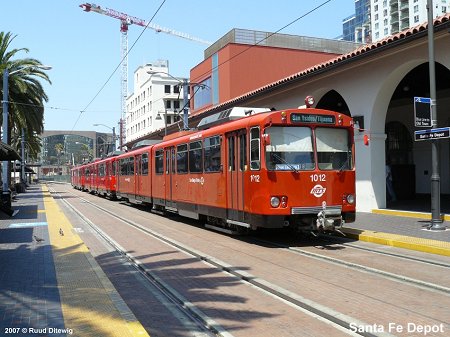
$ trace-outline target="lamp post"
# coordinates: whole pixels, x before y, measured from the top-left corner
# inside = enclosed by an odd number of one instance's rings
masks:
[[[9,76],[29,68],[37,68],[45,70],[49,70],[53,67],[42,65],[29,65],[16,70],[9,73],[9,71],[6,67],[3,72],[3,119],[2,126],[3,134],[2,141],[6,144],[8,144],[9,129],[8,122],[8,118],[9,114],[8,112],[9,80]],[[2,161],[2,201],[6,201],[8,204],[9,209],[10,207],[10,203],[9,180],[10,176],[9,171],[9,161]]]
[[[165,115],[164,116],[164,134],[166,137],[167,133],[167,111],[159,111],[157,114],[156,118],[154,119],[159,120],[163,119],[161,118],[161,114]]]
[[[188,106],[189,102],[188,95],[188,89],[190,84],[195,84],[193,83],[189,83],[187,79],[185,78],[182,80],[173,76],[167,72],[155,71],[150,71],[152,70],[146,72],[151,75],[160,74],[164,74],[170,77],[178,82],[183,88],[183,130],[187,130],[189,129],[188,122]],[[196,82],[195,85],[199,85]]]
[[[111,130],[112,132],[112,136],[113,140],[112,145],[112,152],[114,152],[116,148],[116,138],[115,127],[110,127],[104,124],[96,123],[97,124],[93,124],[93,126],[102,126],[107,128]]]

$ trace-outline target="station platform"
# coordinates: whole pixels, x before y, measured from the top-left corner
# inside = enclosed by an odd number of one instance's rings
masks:
[[[13,209],[20,211],[14,218],[0,212],[0,334],[14,334],[18,336],[149,336],[146,331],[122,299],[97,263],[56,202],[50,194],[46,185],[30,185],[25,192],[17,195],[17,200],[12,203]],[[450,256],[450,216],[445,214],[443,225],[448,229],[437,231],[426,230],[430,223],[430,215],[425,212],[408,212],[391,209],[389,210],[375,210],[371,213],[357,213],[356,222],[347,225],[344,230],[346,236],[355,239],[442,255]]]
[[[71,224],[49,193],[46,185],[31,185],[26,192],[17,195],[17,200],[11,204],[14,210],[20,210],[16,216],[10,217],[5,214],[0,215],[0,335],[33,336],[117,336],[144,337],[148,334],[122,299],[93,257],[83,242],[73,229]]]

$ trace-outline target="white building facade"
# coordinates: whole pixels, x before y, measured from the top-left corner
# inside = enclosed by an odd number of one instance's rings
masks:
[[[416,26],[427,21],[428,19],[427,4],[427,0],[371,0],[370,8],[371,16],[371,24],[372,40],[373,42],[378,41],[390,36],[410,27]],[[436,17],[440,16],[450,10],[450,0],[433,0],[433,16]]]
[[[169,72],[168,60],[158,60],[158,61],[141,66],[134,71],[133,93],[128,96],[127,101],[126,117],[125,121],[126,137],[125,143],[141,138],[156,131],[161,130],[163,136],[167,126],[178,122],[182,123],[183,95],[183,90],[181,84],[186,79],[173,77]]]

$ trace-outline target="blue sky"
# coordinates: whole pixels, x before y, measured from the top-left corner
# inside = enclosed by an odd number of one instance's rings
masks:
[[[53,85],[44,85],[49,98],[45,111],[45,130],[93,130],[108,132],[104,127],[93,127],[93,123],[102,123],[111,127],[116,126],[120,116],[120,66],[113,75],[120,62],[120,21],[94,12],[84,12],[79,6],[83,0],[17,0],[1,2],[2,16],[0,30],[17,35],[10,48],[29,48],[29,54],[19,53],[19,58],[30,57],[38,59],[43,64],[53,66],[48,72]],[[271,32],[278,30],[327,0],[311,0],[307,1],[291,0],[270,1],[264,0],[229,0],[225,1],[195,0],[186,1],[166,0],[154,18],[152,23],[213,42],[233,28],[251,29]],[[189,71],[203,60],[205,45],[148,29],[138,38],[144,28],[134,25],[128,31],[129,48],[136,42],[129,55],[128,65],[129,79],[128,91],[133,93],[132,74],[137,67],[159,59],[169,59],[170,73],[175,76],[189,77]],[[333,38],[342,34],[342,20],[354,12],[354,0],[331,0],[319,9],[284,29],[280,33],[327,38]],[[96,4],[149,21],[164,0],[95,0]],[[104,89],[98,92],[106,82]],[[87,107],[86,111],[80,114]]]

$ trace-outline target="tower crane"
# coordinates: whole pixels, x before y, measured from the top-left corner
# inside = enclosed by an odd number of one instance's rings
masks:
[[[164,33],[207,45],[212,44],[209,42],[199,38],[193,37],[188,34],[159,26],[159,25],[148,23],[144,20],[112,9],[107,8],[103,8],[95,4],[89,3],[86,3],[79,5],[85,12],[94,12],[115,18],[120,20],[121,24],[120,28],[121,34],[121,100],[120,140],[120,149],[122,149],[124,141],[125,135],[124,129],[126,109],[126,99],[128,95],[128,35],[127,37],[128,27],[132,24],[152,29],[159,33]]]

